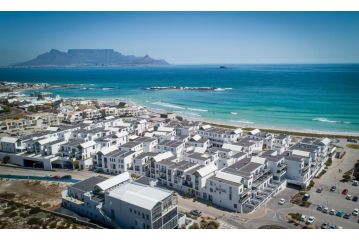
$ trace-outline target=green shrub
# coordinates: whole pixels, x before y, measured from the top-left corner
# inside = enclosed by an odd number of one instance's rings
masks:
[[[57,222],[55,221],[53,222],[49,225],[49,228],[54,229],[56,228],[57,224]]]
[[[192,229],[199,229],[200,228],[198,223],[195,223],[188,228]]]
[[[39,218],[33,217],[29,219],[28,218],[27,224],[32,225],[38,225],[38,226],[42,225],[42,220]]]
[[[31,211],[30,209],[29,214],[36,214],[40,212],[42,210],[38,207],[33,207],[35,208],[31,208]]]
[[[348,174],[344,174],[343,177],[343,178],[345,181],[349,181],[351,178],[352,177]]]
[[[10,159],[10,157],[8,156],[4,156],[2,160],[2,163],[5,164],[9,163]]]

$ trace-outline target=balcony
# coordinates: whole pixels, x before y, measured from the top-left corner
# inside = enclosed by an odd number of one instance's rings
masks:
[[[301,174],[303,177],[309,170],[309,165],[306,165],[303,169],[302,167]]]
[[[267,172],[263,174],[258,178],[254,181],[253,180],[253,184],[252,188],[256,188],[263,183],[268,180],[268,179],[272,177],[272,173],[271,171],[267,171]]]
[[[262,176],[267,174],[267,173],[271,171],[268,169],[264,169],[266,170],[261,170],[259,173],[254,175],[253,178],[253,182],[254,182],[258,179],[262,177]]]
[[[193,186],[192,182],[188,181],[184,181],[183,180],[182,185],[188,187],[193,188]]]
[[[281,168],[276,171],[277,174],[281,175],[285,174],[287,170],[287,166],[286,166],[282,168]]]
[[[247,193],[243,195],[242,195],[239,200],[239,203],[243,204],[249,200],[250,199],[250,195],[251,194]]]

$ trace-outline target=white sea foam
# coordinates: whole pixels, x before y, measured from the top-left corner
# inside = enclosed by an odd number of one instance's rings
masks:
[[[173,112],[180,114],[184,116],[190,116],[201,117],[201,115],[196,113],[190,112],[176,111]]]
[[[165,107],[177,109],[184,109],[186,108],[182,107],[172,104],[164,102],[153,102],[152,104]]]
[[[235,115],[239,114],[236,112],[230,112],[230,114]]]
[[[218,88],[214,89],[214,91],[223,91],[232,90],[232,88]]]
[[[330,123],[338,123],[338,121],[332,120],[330,120],[326,118],[322,117],[317,117],[319,118],[314,118],[311,120],[316,121]]]
[[[208,112],[208,110],[206,109],[192,108],[188,108],[188,110],[202,112]]]
[[[231,122],[236,123],[249,124],[253,124],[255,123],[244,119],[242,120],[228,120]]]
[[[162,112],[166,112],[166,110],[161,108],[151,108],[152,110]]]
[[[102,90],[106,91],[115,89],[113,88],[102,88]]]

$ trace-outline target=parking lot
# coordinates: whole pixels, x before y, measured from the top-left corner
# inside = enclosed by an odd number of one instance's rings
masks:
[[[316,190],[318,188],[313,188],[310,192],[311,198],[310,196],[310,201],[312,204],[311,208],[315,208],[316,210],[318,206],[328,207],[329,211],[334,208],[335,214],[339,211],[350,214],[351,215],[349,219],[346,219],[346,221],[351,221],[358,224],[357,222],[359,218],[358,216],[353,216],[352,214],[353,210],[359,208],[359,203],[351,200],[351,199],[347,200],[346,195],[342,194],[343,189],[348,189],[348,193],[353,197],[355,196],[359,196],[359,187],[353,187],[350,182],[348,183],[342,183],[337,185],[334,192],[330,191],[330,186],[320,186],[324,188],[321,193],[317,193]],[[329,213],[322,213],[324,214],[329,216]]]

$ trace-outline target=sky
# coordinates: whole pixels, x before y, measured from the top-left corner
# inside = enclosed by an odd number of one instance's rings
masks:
[[[0,66],[28,60],[52,49],[67,51],[68,49],[83,48],[91,49],[110,48],[127,55],[143,56],[147,54],[155,58],[164,59],[172,64],[252,64],[301,63],[359,63],[359,12],[0,12]]]

